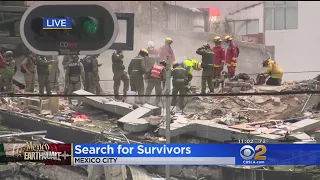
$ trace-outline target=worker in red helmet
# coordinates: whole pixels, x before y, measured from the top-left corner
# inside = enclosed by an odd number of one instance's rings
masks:
[[[232,37],[230,36],[226,36],[225,39],[224,39],[228,46],[226,54],[226,58],[225,62],[228,70],[228,73],[229,79],[232,79],[235,75],[237,63],[237,59],[239,54],[239,50],[237,46],[232,41]]]
[[[212,50],[214,53],[214,61],[213,59],[214,67],[214,81],[213,85],[215,89],[216,88],[219,86],[220,79],[220,76],[224,66],[225,58],[225,50],[223,46],[221,45],[222,41],[222,40],[219,36],[215,36],[213,40],[215,44],[215,45],[212,49]]]
[[[168,57],[170,57],[172,61],[171,60],[172,64],[176,61],[175,58],[174,53],[171,47],[171,45],[173,42],[172,38],[168,37],[165,39],[165,43],[163,47],[162,45],[159,50],[159,55],[161,60],[163,60],[167,61]]]

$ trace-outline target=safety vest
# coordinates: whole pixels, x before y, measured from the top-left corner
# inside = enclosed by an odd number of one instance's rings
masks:
[[[152,68],[151,73],[151,77],[158,79],[161,79],[161,74],[163,70],[165,67],[163,65],[155,64]]]
[[[194,62],[190,59],[188,59],[184,61],[184,68],[188,69],[187,68],[187,67],[191,67],[190,68],[188,73],[192,74],[194,70]]]
[[[72,62],[68,64],[69,70],[69,74],[67,75],[71,76],[76,75],[80,75],[81,72],[80,67],[80,62]]]

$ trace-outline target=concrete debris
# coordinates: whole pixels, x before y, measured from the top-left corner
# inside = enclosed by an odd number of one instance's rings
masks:
[[[238,80],[240,81],[225,82],[225,86],[224,87],[223,92],[227,92],[238,93],[242,91],[247,91],[253,89],[253,82],[248,82],[242,81]]]
[[[150,125],[150,123],[145,119],[143,119],[143,117],[147,117],[153,115],[153,116],[162,114],[161,113],[161,108],[156,106],[153,106],[148,104],[144,104],[144,105],[136,109],[124,116],[118,120],[118,125],[124,129],[125,131],[134,132],[143,132],[148,130]],[[152,123],[154,123],[153,120]]]
[[[122,102],[116,101],[111,98],[108,99],[103,97],[89,96],[78,96],[74,98],[84,103],[85,104],[89,105],[101,110],[119,115],[123,116],[126,115],[132,111],[133,109],[132,105]],[[73,93],[73,94],[80,95],[94,95],[91,93],[83,90],[79,90],[74,92]]]

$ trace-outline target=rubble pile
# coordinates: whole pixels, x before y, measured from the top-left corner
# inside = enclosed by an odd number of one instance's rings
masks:
[[[283,84],[284,90],[282,91],[299,91],[314,90],[318,90],[320,86],[320,81],[319,81],[315,79],[309,79],[311,80],[306,80],[298,82],[285,83]]]
[[[289,110],[294,107],[298,107],[304,102],[307,97],[304,95],[289,95],[287,96],[249,96],[227,97],[192,97],[189,101],[185,108],[186,116],[189,119],[206,120],[210,120],[214,119],[218,120],[222,124],[230,125],[259,121],[276,118],[276,117],[284,112],[284,111]]]

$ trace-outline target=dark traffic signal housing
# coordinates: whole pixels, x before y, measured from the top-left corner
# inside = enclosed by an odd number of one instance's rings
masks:
[[[40,1],[34,3],[24,14],[21,20],[20,31],[21,37],[24,43],[30,50],[42,55],[64,55],[68,54],[89,55],[99,54],[109,49],[114,49],[133,50],[133,44],[134,14],[130,13],[114,13],[112,9],[108,4],[101,1]],[[118,20],[127,20],[127,43],[115,43],[119,29]]]

